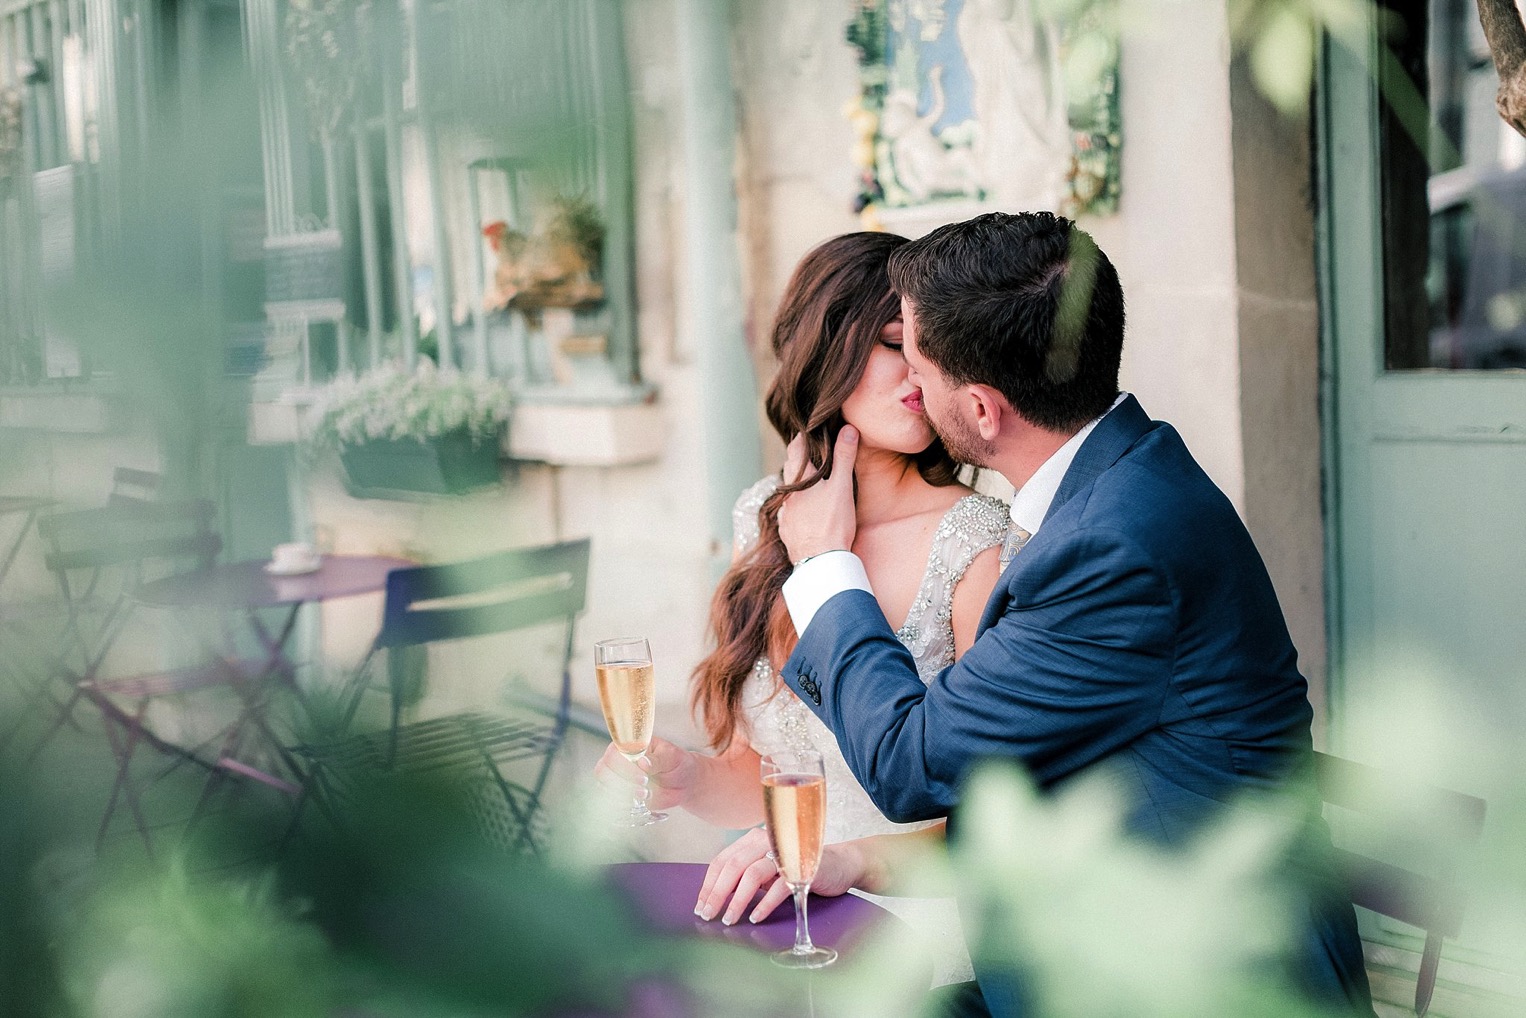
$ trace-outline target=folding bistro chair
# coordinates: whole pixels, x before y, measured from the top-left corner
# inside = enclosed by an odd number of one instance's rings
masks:
[[[108,505],[114,506],[131,505],[141,505],[153,502],[158,498],[162,484],[162,476],[155,472],[125,467],[119,467],[114,470],[112,489],[108,497]]]
[[[370,668],[376,656],[385,652],[390,723],[383,729],[297,750],[310,761],[303,796],[313,795],[329,816],[337,816],[335,778],[358,770],[395,768],[412,772],[482,766],[508,816],[480,818],[510,849],[539,852],[535,824],[545,783],[566,731],[570,706],[570,668],[575,622],[585,605],[590,542],[581,540],[531,548],[503,551],[460,563],[399,569],[389,574],[381,630],[353,682],[344,711],[347,728],[371,682]],[[563,622],[560,687],[555,713],[549,717],[469,712],[404,724],[400,714],[415,680],[416,651],[433,643],[505,633],[556,621]],[[506,764],[527,762],[532,775],[525,781],[513,781],[503,772]]]
[[[214,507],[204,499],[171,503],[124,503],[98,508],[55,513],[42,518],[36,523],[45,548],[44,563],[58,583],[64,616],[54,658],[39,694],[56,710],[54,721],[31,755],[35,757],[65,723],[74,724],[73,710],[85,694],[79,683],[96,680],[127,619],[134,591],[145,579],[145,570],[156,566],[171,571],[189,564],[209,568],[221,548],[221,540],[211,529]]]
[[[182,746],[156,733],[148,724],[148,711],[156,701],[218,687],[232,689],[239,700],[235,720],[208,739],[237,747],[256,714],[250,706],[260,694],[254,687],[264,676],[263,662],[237,662],[218,655],[190,666],[122,676],[106,676],[105,662],[127,626],[136,589],[152,573],[210,567],[222,545],[210,528],[215,507],[208,501],[166,503],[122,502],[103,508],[54,515],[40,522],[48,548],[45,561],[58,578],[67,608],[65,653],[53,675],[69,683],[68,697],[54,700],[58,712],[49,730],[32,754],[34,758],[72,717],[83,700],[99,711],[117,769],[96,840],[100,848],[119,805],[125,803],[150,854],[153,843],[131,767],[140,746],[147,745],[169,759],[172,767],[189,762],[211,770],[212,762],[200,754],[201,746]],[[118,571],[107,593],[102,590],[104,573]],[[66,659],[69,652],[77,652],[81,666],[76,671]],[[91,607],[98,616],[95,627],[87,625]],[[101,604],[86,604],[98,596]]]
[[[1380,827],[1400,835],[1411,834],[1418,817],[1456,853],[1478,842],[1487,809],[1484,799],[1440,788],[1407,784],[1377,768],[1319,752],[1315,753],[1315,777],[1324,802],[1375,820]],[[1414,999],[1415,1015],[1425,1016],[1432,999],[1444,939],[1458,935],[1467,903],[1451,872],[1428,876],[1366,855],[1335,848],[1336,863],[1349,888],[1354,904],[1421,929],[1425,935]]]

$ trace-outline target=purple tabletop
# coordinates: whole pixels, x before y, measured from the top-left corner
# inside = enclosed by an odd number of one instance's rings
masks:
[[[695,934],[728,940],[771,952],[793,947],[795,922],[793,905],[787,901],[756,925],[744,919],[729,928],[718,919],[706,922],[693,913],[707,867],[705,863],[675,863],[643,862],[618,864],[609,867],[614,884],[628,894],[643,917],[661,932]],[[853,895],[821,897],[812,894],[808,901],[809,930],[814,944],[833,948],[846,955],[864,935],[878,923],[898,921],[893,915],[877,905]]]
[[[162,607],[197,606],[226,609],[259,608],[328,600],[383,590],[390,571],[415,565],[409,561],[393,557],[324,555],[319,569],[311,573],[284,576],[272,575],[266,571],[267,560],[248,561],[214,566],[210,569],[172,576],[147,583],[137,589],[135,596],[142,603]]]

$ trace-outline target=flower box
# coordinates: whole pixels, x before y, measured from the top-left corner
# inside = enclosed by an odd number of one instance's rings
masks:
[[[342,447],[339,455],[345,472],[346,486],[353,496],[365,498],[392,497],[398,494],[459,494],[497,485],[501,482],[498,439],[475,438],[465,428],[430,438],[376,439]]]
[[[337,448],[350,492],[360,497],[406,497],[410,494],[454,494],[500,484],[499,454],[511,407],[509,392],[502,381],[434,370],[432,363],[423,360],[412,372],[390,364],[378,367],[358,378],[343,376],[321,389],[308,412],[307,447],[314,449]]]

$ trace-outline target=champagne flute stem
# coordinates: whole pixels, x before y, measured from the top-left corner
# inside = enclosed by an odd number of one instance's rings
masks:
[[[633,796],[632,815],[639,817],[647,815],[649,811],[647,803],[650,794],[649,787],[649,777],[643,773],[638,787]],[[645,756],[645,752],[632,759],[638,764]]]
[[[796,916],[795,942],[792,951],[796,954],[807,954],[814,950],[808,929],[807,910],[807,900],[809,889],[809,884],[792,887]]]

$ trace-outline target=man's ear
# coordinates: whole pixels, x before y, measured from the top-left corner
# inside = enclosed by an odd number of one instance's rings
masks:
[[[993,443],[1000,435],[1004,416],[1011,411],[1004,398],[992,387],[980,384],[972,384],[967,387],[967,396],[970,401],[975,426],[982,439]]]

